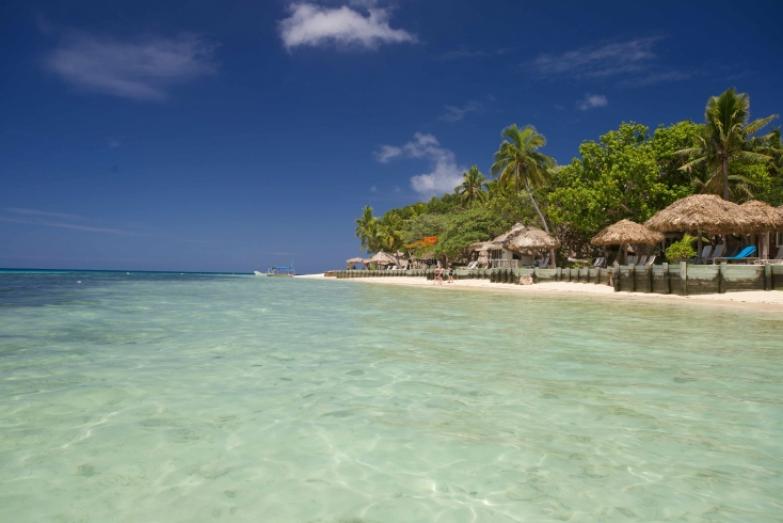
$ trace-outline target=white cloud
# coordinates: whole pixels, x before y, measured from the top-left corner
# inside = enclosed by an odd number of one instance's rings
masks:
[[[634,87],[645,87],[666,82],[672,82],[686,80],[699,73],[692,71],[664,70],[659,70],[657,71],[652,71],[644,75],[626,80],[620,83],[621,86]]]
[[[383,43],[395,43],[416,42],[415,36],[405,30],[392,28],[389,24],[388,11],[370,4],[364,5],[366,14],[348,6],[334,7],[324,7],[304,2],[289,5],[290,15],[279,23],[280,34],[285,46],[288,50],[301,46],[318,46],[328,44],[374,48]]]
[[[595,108],[606,107],[608,104],[608,98],[603,95],[590,94],[586,94],[584,98],[578,102],[577,106],[580,110],[584,111],[589,110]]]
[[[461,106],[445,105],[443,114],[438,118],[443,121],[453,123],[463,120],[468,114],[481,112],[483,109],[483,103],[476,101],[470,101]]]
[[[411,177],[410,181],[412,189],[424,197],[429,197],[451,191],[462,182],[462,174],[466,169],[458,165],[454,153],[450,150],[441,147],[436,137],[431,134],[416,132],[412,140],[400,146],[383,145],[376,153],[376,159],[382,163],[386,163],[395,158],[410,158],[427,160],[431,166],[431,171]]]
[[[647,37],[612,43],[600,46],[589,46],[557,54],[542,54],[533,61],[533,67],[541,76],[555,76],[568,75],[578,77],[604,77],[627,73],[633,73],[646,69],[656,57],[653,47],[662,37]]]
[[[49,218],[73,220],[83,220],[84,218],[78,215],[66,213],[46,211],[37,209],[13,207],[7,207],[3,209],[9,213],[17,215],[30,216],[38,218]]]
[[[169,86],[215,73],[214,51],[215,45],[194,35],[184,34],[169,38],[148,36],[125,40],[109,37],[100,37],[77,32],[67,37],[50,53],[45,62],[46,67],[68,83],[80,89],[138,100],[165,100]]]

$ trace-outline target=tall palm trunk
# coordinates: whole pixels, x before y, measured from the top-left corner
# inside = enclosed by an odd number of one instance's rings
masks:
[[[525,187],[531,202],[535,210],[538,215],[544,229],[547,234],[551,234],[547,221],[540,208],[533,194],[529,184],[528,178],[524,176],[525,183]],[[554,247],[549,249],[550,262],[550,266],[555,269],[556,266],[556,255]]]
[[[723,198],[727,200],[729,199],[729,183],[728,179],[729,161],[728,156],[724,155],[722,159],[721,166],[722,174],[723,194]]]

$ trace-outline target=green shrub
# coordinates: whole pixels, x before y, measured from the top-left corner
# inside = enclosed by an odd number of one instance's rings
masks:
[[[665,253],[667,258],[670,263],[675,263],[686,260],[690,258],[695,257],[697,253],[693,245],[695,238],[689,234],[685,234],[681,240],[673,243],[666,249]]]

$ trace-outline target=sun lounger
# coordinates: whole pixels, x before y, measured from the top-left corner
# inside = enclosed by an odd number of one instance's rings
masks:
[[[729,262],[734,261],[747,261],[756,260],[757,258],[752,256],[758,251],[755,245],[750,245],[743,248],[737,255],[728,257],[721,257],[713,258],[714,262],[725,261]]]
[[[774,258],[772,259],[779,260],[783,260],[783,245],[780,245],[776,254]]]
[[[597,258],[596,258],[592,266],[594,268],[601,268],[605,266],[606,262],[606,258],[604,257],[599,257]]]
[[[724,252],[725,248],[725,244],[722,243],[715,246],[708,260],[711,261],[722,256]]]
[[[477,269],[478,267],[478,261],[471,261],[466,267],[467,269],[472,270]]]
[[[655,264],[654,263],[656,259],[656,256],[654,255],[650,255],[644,265],[646,267],[650,267]]]
[[[636,264],[635,265],[639,266],[643,266],[646,264],[648,256],[644,255],[641,255],[637,260]]]
[[[711,259],[712,255],[713,247],[712,245],[705,245],[703,248],[701,253],[698,259],[699,262],[704,263]]]

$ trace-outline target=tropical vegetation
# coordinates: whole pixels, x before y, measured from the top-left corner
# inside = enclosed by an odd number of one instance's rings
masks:
[[[470,168],[454,191],[429,200],[389,210],[379,217],[367,205],[356,223],[356,234],[365,250],[405,251],[452,260],[466,257],[473,242],[491,239],[519,222],[540,226],[560,239],[559,258],[590,256],[590,238],[600,229],[623,218],[643,223],[656,212],[682,197],[699,192],[714,193],[739,203],[753,199],[765,201],[776,206],[783,204],[783,143],[778,129],[762,133],[777,115],[750,120],[750,97],[731,88],[718,96],[710,97],[706,105],[703,124],[687,120],[653,129],[640,123],[625,122],[594,140],[587,140],[579,146],[578,155],[567,164],[559,165],[544,152],[547,140],[532,126],[510,125],[502,131],[499,145],[490,167],[491,178],[487,179],[476,164]],[[423,244],[422,238],[437,239]]]

